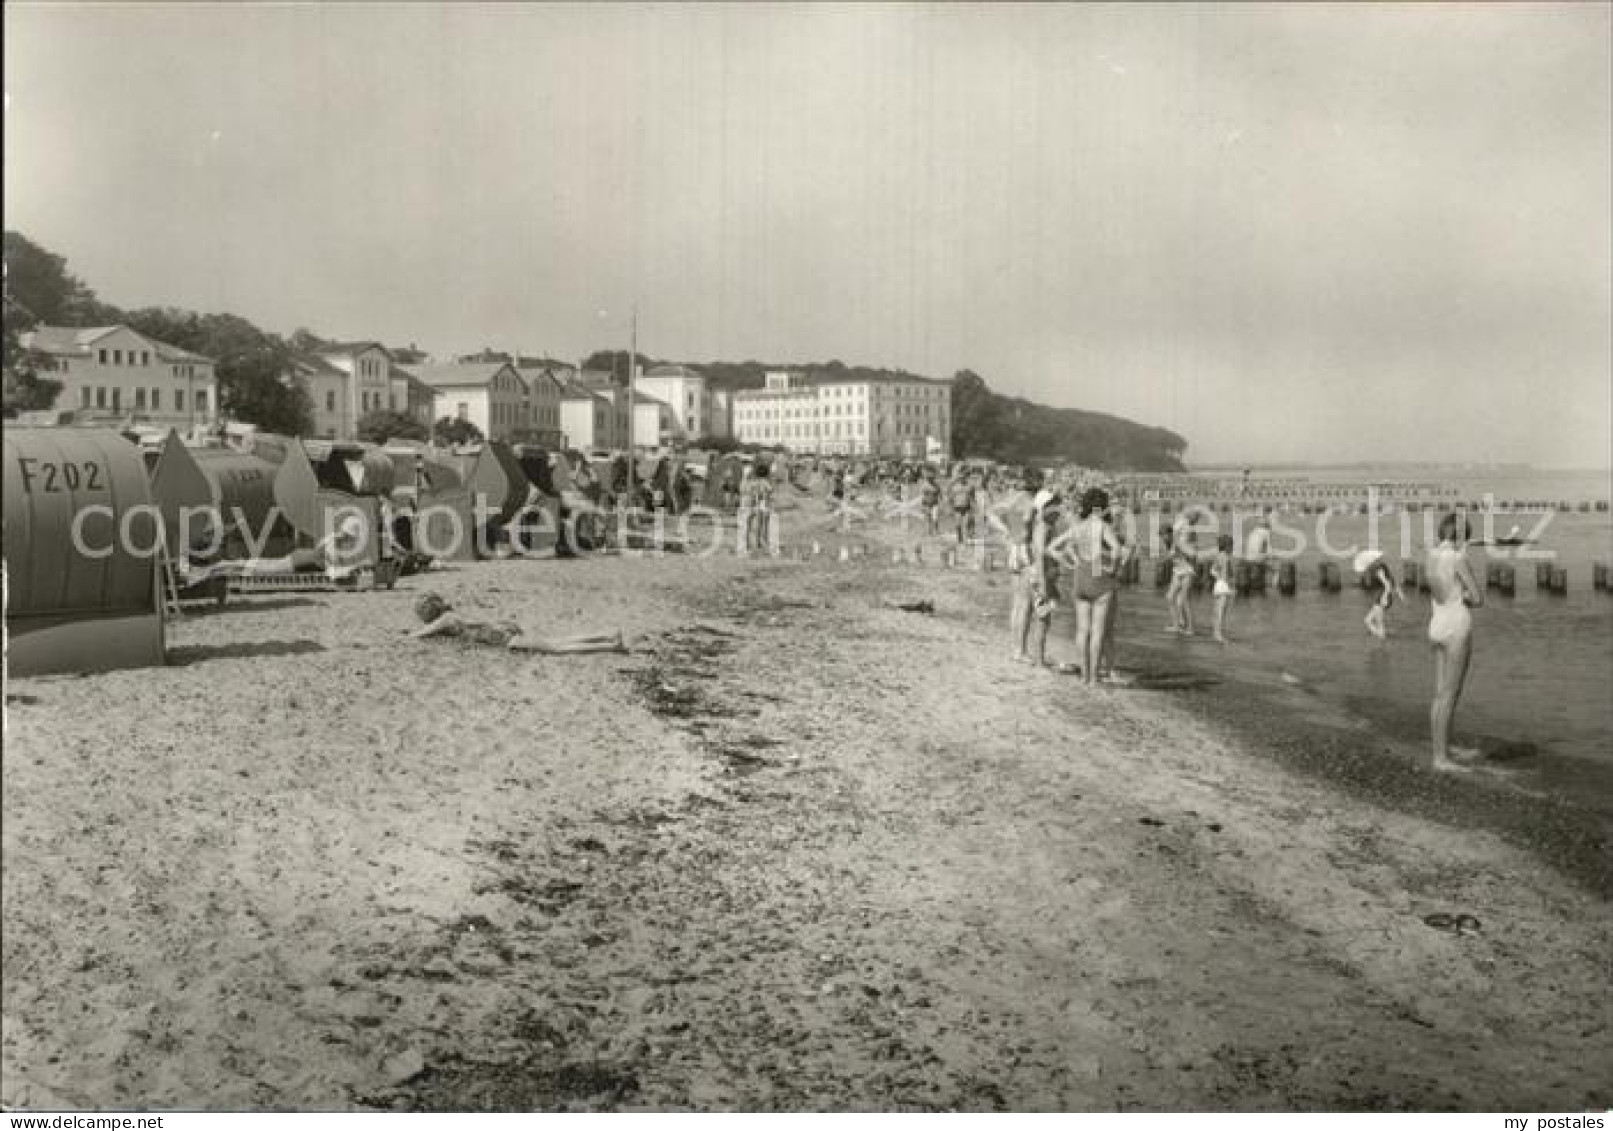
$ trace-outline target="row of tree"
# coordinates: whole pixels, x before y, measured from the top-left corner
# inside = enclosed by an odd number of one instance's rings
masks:
[[[5,415],[53,405],[61,384],[34,369],[18,344],[21,333],[38,324],[85,326],[124,323],[144,335],[214,359],[223,413],[268,431],[294,435],[311,432],[312,408],[302,387],[283,379],[296,358],[330,344],[311,331],[299,328],[286,339],[233,314],[202,314],[166,306],[123,311],[100,300],[92,289],[68,270],[66,261],[14,231],[4,232],[5,290],[4,325]],[[979,375],[964,369],[952,378],[952,450],[959,458],[988,458],[1011,463],[1075,461],[1089,467],[1151,471],[1180,471],[1187,441],[1173,432],[1105,414],[1047,406],[993,392]],[[715,388],[733,390],[761,388],[770,369],[846,379],[920,378],[903,370],[847,365],[840,361],[786,365],[749,360],[741,362],[712,361],[695,366]],[[393,437],[425,439],[425,429],[409,415],[380,409],[359,421],[359,437],[377,443]],[[593,352],[583,363],[586,368],[612,372],[624,385],[631,367],[627,350]],[[450,442],[479,438],[472,424],[447,419],[436,422],[437,439]],[[509,356],[489,349],[469,360],[509,360]],[[641,353],[637,363],[645,368],[664,363]]]
[[[964,369],[952,381],[952,437],[954,454],[961,458],[985,458],[1017,464],[1056,464],[1073,462],[1090,468],[1155,472],[1182,472],[1187,440],[1168,429],[1140,424],[1125,418],[1079,409],[1053,407],[995,393],[979,375]]]
[[[302,388],[282,380],[298,348],[308,342],[289,341],[233,314],[206,314],[166,307],[123,310],[100,300],[94,290],[69,271],[65,259],[44,249],[20,233],[7,230],[3,235],[5,268],[4,353],[6,414],[51,407],[60,389],[60,383],[36,370],[18,344],[21,334],[39,324],[78,326],[125,324],[143,335],[214,359],[221,410],[231,418],[284,434],[301,434],[311,430],[311,406]],[[308,339],[314,338],[306,330],[297,332]]]

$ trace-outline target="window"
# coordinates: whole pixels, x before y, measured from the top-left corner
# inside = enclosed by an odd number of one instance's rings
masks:
[[[107,353],[109,352],[104,348],[98,349],[98,363],[104,366],[108,361]]]
[[[95,407],[103,410],[106,406],[106,391],[105,387],[96,387],[95,392]]]
[[[197,391],[196,398],[196,411],[205,415],[208,411],[208,394],[206,390]]]
[[[152,388],[150,391],[150,402],[152,411],[160,411],[161,407],[161,403],[160,388]]]
[[[81,407],[87,408],[91,406],[92,390],[90,386],[82,386],[80,392]]]
[[[135,399],[134,404],[135,409],[140,410],[145,409],[146,391],[144,388],[136,388],[134,392]]]
[[[334,413],[336,409],[336,395],[334,390],[327,390],[325,400],[325,411],[329,413]]]
[[[121,411],[121,387],[114,386],[111,391],[112,395],[112,402],[111,406],[114,411]]]
[[[175,412],[183,412],[185,409],[185,390],[175,390]]]
[[[468,404],[465,402],[457,402],[457,418],[461,420],[468,420]]]
[[[123,363],[122,349],[113,349],[113,364],[121,366]]]

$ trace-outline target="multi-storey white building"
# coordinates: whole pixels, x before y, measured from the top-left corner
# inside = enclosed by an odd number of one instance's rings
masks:
[[[580,381],[564,383],[561,402],[561,421],[564,443],[570,448],[585,451],[616,451],[628,447],[629,423],[628,400],[626,390],[611,383],[585,384]]]
[[[321,425],[341,440],[354,438],[358,420],[373,410],[395,407],[392,380],[394,361],[389,350],[378,342],[334,343],[318,351],[318,358],[345,378],[329,379],[329,373],[320,375],[326,378],[312,383],[318,389],[310,388],[310,398],[314,400],[315,432],[321,432]]]
[[[311,410],[311,436],[347,441],[357,438],[357,424],[367,412],[386,409],[409,415],[430,428],[436,392],[398,365],[392,352],[378,343],[336,344],[314,353],[295,356],[285,379],[299,384],[308,397]]]
[[[491,363],[439,363],[403,367],[406,371],[432,388],[436,396],[435,419],[449,418],[469,421],[489,440],[511,440],[521,438],[531,430],[529,389],[525,380],[509,362]],[[558,431],[558,394],[556,400]]]
[[[733,436],[733,392],[725,388],[714,388],[710,390],[711,415],[706,434],[713,437],[724,438]]]
[[[618,450],[624,446],[622,441],[626,431],[626,405],[619,409],[608,394],[572,385],[562,393],[561,406],[562,440],[567,448],[585,452]]]
[[[656,431],[671,431],[666,440],[688,442],[712,434],[713,410],[711,394],[706,377],[689,366],[670,364],[651,367],[637,378],[636,392],[665,406],[669,415],[670,430],[665,428],[666,420],[657,424]],[[639,440],[641,444],[662,442]],[[636,438],[640,429],[635,427]]]
[[[217,422],[219,403],[213,360],[147,337],[124,325],[88,328],[41,325],[21,335],[18,344],[41,373],[63,384],[51,412],[59,417],[67,413],[82,419],[127,419],[185,430],[211,428]]]
[[[632,420],[632,439],[636,447],[653,449],[673,446],[686,436],[675,413],[669,405],[654,397],[640,391],[633,397]]]
[[[741,390],[733,395],[733,435],[742,442],[783,447],[791,451],[822,454],[868,455],[915,459],[950,455],[951,383],[914,377],[845,377],[830,375],[807,377],[791,373],[771,372],[763,389]]]
[[[553,448],[563,444],[563,400],[565,389],[558,377],[546,368],[523,368],[517,367],[515,371],[526,384],[528,405],[527,420],[517,430],[517,438],[529,442],[538,443]]]

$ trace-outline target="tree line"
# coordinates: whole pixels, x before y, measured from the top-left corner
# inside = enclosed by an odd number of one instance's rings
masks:
[[[312,406],[300,384],[283,380],[297,358],[332,344],[305,328],[283,338],[233,314],[204,314],[168,306],[123,310],[100,300],[94,290],[68,270],[67,262],[15,231],[4,231],[4,415],[51,407],[62,386],[47,374],[36,371],[20,347],[20,334],[39,324],[78,326],[124,324],[151,338],[215,359],[221,409],[228,417],[285,435],[303,435],[312,431]],[[1084,466],[1114,470],[1181,471],[1187,442],[1174,432],[1103,413],[1049,406],[993,392],[979,374],[963,369],[952,377],[952,451],[958,458],[986,458],[1013,464],[1078,462]],[[762,388],[767,371],[781,370],[842,379],[926,379],[904,370],[851,365],[835,359],[821,363],[780,364],[754,360],[692,363],[715,388],[731,390]],[[359,421],[359,438],[379,442],[396,436],[424,439],[426,429],[406,414],[380,410]],[[584,368],[612,372],[623,385],[630,371],[628,350],[598,350],[584,359]],[[437,422],[442,440],[475,438],[457,422]],[[640,353],[636,360],[645,369],[668,362]],[[487,349],[479,360],[508,360],[507,356]]]

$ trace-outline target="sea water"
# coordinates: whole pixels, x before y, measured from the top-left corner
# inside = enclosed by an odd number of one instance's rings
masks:
[[[1613,813],[1613,593],[1592,590],[1592,563],[1613,563],[1613,514],[1569,512],[1497,514],[1493,524],[1498,537],[1516,525],[1540,543],[1522,549],[1470,548],[1467,557],[1481,586],[1490,560],[1512,563],[1517,581],[1513,598],[1488,589],[1483,607],[1474,610],[1474,652],[1467,684],[1457,711],[1454,741],[1477,746],[1516,777],[1520,787],[1571,793]],[[1373,597],[1359,588],[1351,563],[1354,548],[1379,547],[1397,579],[1406,560],[1422,564],[1439,511],[1380,516],[1374,526],[1362,515],[1280,515],[1278,547],[1289,545],[1280,528],[1291,526],[1308,544],[1297,556],[1298,592],[1290,598],[1277,593],[1274,573],[1266,593],[1234,598],[1227,623],[1232,644],[1224,649],[1207,638],[1214,604],[1206,591],[1192,599],[1199,636],[1176,644],[1164,635],[1165,608],[1146,567],[1141,585],[1125,593],[1121,635],[1152,636],[1149,645],[1180,649],[1183,660],[1238,676],[1277,681],[1286,675],[1329,703],[1377,725],[1392,736],[1426,743],[1434,672],[1426,634],[1430,599],[1412,586],[1387,614],[1388,640],[1376,640],[1362,623]],[[1440,476],[1468,498],[1591,501],[1608,498],[1607,472]],[[1564,597],[1536,589],[1535,567],[1542,559],[1568,571],[1568,592]],[[1320,562],[1339,562],[1344,591],[1325,594],[1317,585]],[[1338,482],[1345,473],[1305,473]],[[1479,538],[1482,515],[1470,515]],[[1357,471],[1363,484],[1374,476]]]

